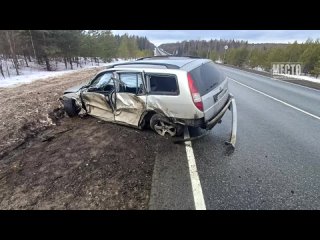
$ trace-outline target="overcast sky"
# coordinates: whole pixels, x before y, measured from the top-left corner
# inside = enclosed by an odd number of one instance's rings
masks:
[[[221,39],[247,40],[250,43],[291,43],[297,40],[299,42],[303,42],[310,38],[314,39],[320,38],[320,30],[112,30],[114,34],[121,34],[127,33],[130,35],[146,36],[149,40],[157,46],[163,43],[168,43],[186,40],[200,40]]]

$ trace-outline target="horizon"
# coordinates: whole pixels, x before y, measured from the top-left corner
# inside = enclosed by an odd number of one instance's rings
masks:
[[[214,40],[225,40],[246,41],[250,44],[265,44],[269,43],[278,44],[293,44],[295,41],[299,43],[304,43],[309,39],[316,40],[320,38],[320,30],[111,30],[113,34],[117,34],[124,35],[122,34],[135,35],[140,36],[147,37],[149,41],[157,47],[162,44],[182,42],[184,41],[201,40],[207,41]]]

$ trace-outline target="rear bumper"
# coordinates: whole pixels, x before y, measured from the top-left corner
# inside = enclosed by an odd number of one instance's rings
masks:
[[[174,122],[179,123],[186,126],[193,127],[201,127],[201,128],[209,130],[213,128],[221,119],[229,107],[229,110],[232,103],[232,99],[234,99],[234,98],[229,92],[228,99],[225,104],[222,108],[218,114],[217,114],[212,118],[207,121],[205,121],[203,117],[198,119],[174,119]]]
[[[232,126],[230,140],[225,142],[226,145],[230,145],[232,150],[236,149],[235,148],[237,129],[237,114],[236,103],[234,97],[230,94],[229,94],[227,102],[217,115],[208,121],[203,123],[201,127],[207,130],[209,130],[213,128],[221,119],[224,115],[228,108],[232,113]],[[175,140],[175,142],[183,142],[198,139],[207,135],[210,131],[205,131],[207,132],[203,134],[198,136]]]
[[[218,114],[211,119],[209,121],[205,122],[204,127],[206,130],[209,130],[213,128],[221,119],[224,115],[228,108],[229,108],[229,110],[232,103],[232,99],[234,102],[234,98],[230,93],[227,101],[223,108],[222,108]]]

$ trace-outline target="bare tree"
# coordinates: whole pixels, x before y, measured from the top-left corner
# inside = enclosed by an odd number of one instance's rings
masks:
[[[5,56],[5,61],[7,73],[7,74],[10,79],[10,72],[8,66],[6,57]]]
[[[0,70],[1,74],[3,77],[4,78],[5,78],[2,65],[2,60],[0,60]]]
[[[35,49],[32,36],[31,31],[30,29],[29,32],[29,33],[32,46],[34,55],[35,60],[37,58]]]
[[[46,67],[47,71],[51,71],[51,68],[48,56],[45,50],[44,52],[44,57],[46,65]],[[45,33],[43,30],[42,34],[44,42],[44,46],[47,47],[47,43]]]
[[[13,58],[13,61],[14,65],[17,75],[19,75],[18,66],[17,55],[16,57],[15,48],[14,49],[13,44],[14,40],[12,34],[13,36],[13,31],[6,31],[6,34],[7,40],[9,44],[11,54]],[[10,38],[10,34],[11,32],[11,36]]]

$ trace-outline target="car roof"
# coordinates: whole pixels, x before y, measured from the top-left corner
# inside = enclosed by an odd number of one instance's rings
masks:
[[[128,62],[124,63],[115,64],[111,67],[121,67],[121,68],[125,67],[146,68],[146,67],[151,68],[157,68],[178,69],[189,70],[190,67],[193,68],[211,60],[196,57],[188,56],[179,57],[175,56],[156,56],[152,57],[147,57],[138,59],[135,61]]]

